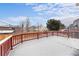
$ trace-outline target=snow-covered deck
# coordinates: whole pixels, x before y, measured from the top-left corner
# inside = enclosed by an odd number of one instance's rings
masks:
[[[52,36],[48,37],[40,38],[38,41],[38,39],[22,42],[24,43],[21,43],[14,47],[14,48],[11,52],[10,50],[9,56],[66,56],[79,55],[79,40],[77,39],[63,37],[57,36]]]

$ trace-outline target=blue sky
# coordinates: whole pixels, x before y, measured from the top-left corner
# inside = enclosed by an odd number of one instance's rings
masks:
[[[0,13],[1,18],[9,17],[13,17],[16,16],[14,17],[19,16],[31,16],[35,15],[33,9],[32,11],[31,7],[27,6],[24,4],[0,4],[0,11],[1,15]]]
[[[45,25],[46,21],[51,18],[53,18],[60,19],[63,23],[68,24],[72,23],[70,22],[72,21],[76,18],[78,18],[79,16],[79,7],[74,4],[70,3],[64,3],[66,4],[62,3],[34,3],[36,4],[32,3],[17,3],[13,4],[11,3],[7,4],[9,3],[5,4],[7,3],[2,4],[4,3],[0,4],[0,21],[8,22],[8,23],[16,25],[14,24],[18,24],[22,21],[25,21],[28,17],[29,19],[31,23],[31,24],[35,25],[39,23],[40,24],[41,24]]]

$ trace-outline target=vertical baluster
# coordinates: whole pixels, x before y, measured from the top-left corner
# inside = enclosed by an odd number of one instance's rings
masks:
[[[3,55],[3,51],[2,46],[1,44],[1,57]]]
[[[5,46],[3,42],[3,48],[2,46],[3,50],[3,56],[5,56]]]
[[[39,33],[37,33],[37,39],[39,39]]]
[[[10,38],[10,40],[11,50],[13,50],[13,45],[12,38]]]
[[[46,32],[47,38],[48,36],[48,32]]]
[[[23,43],[23,34],[21,34],[21,43]]]

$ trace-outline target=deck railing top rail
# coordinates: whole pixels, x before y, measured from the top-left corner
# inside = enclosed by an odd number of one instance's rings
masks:
[[[6,41],[10,39],[8,38],[10,38],[14,35],[11,35],[9,36],[4,39],[0,41],[0,45],[4,43]]]

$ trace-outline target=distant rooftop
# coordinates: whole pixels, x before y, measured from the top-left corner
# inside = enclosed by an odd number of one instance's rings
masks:
[[[15,31],[13,30],[0,30],[0,34],[2,34],[13,33]]]
[[[0,25],[0,30],[12,30],[12,28],[11,27],[1,26]]]
[[[5,33],[13,33],[15,31],[10,27],[0,26],[0,34]]]

